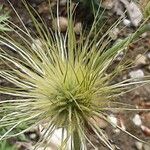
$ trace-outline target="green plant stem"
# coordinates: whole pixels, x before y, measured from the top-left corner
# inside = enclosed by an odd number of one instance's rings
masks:
[[[80,150],[81,148],[81,143],[79,135],[77,131],[75,130],[73,134],[73,138],[74,150]]]
[[[148,24],[147,24],[142,27],[141,28],[139,31],[137,31],[133,38],[133,40],[137,38],[142,34],[146,32],[150,32],[150,23]]]

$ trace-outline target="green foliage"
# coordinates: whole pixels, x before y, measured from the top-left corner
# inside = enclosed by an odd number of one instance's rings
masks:
[[[6,141],[8,140],[4,140],[0,142],[0,150],[16,150],[15,146],[13,146]]]
[[[100,1],[96,0],[91,0],[93,1],[89,0],[76,0],[79,2],[83,4],[83,6],[90,10],[91,10],[91,12],[98,10],[100,3]]]
[[[144,16],[147,17],[145,18],[150,17],[150,1],[149,1],[146,6],[144,10]]]
[[[0,143],[0,150],[16,150],[16,147],[8,142],[8,140],[1,140]],[[0,132],[1,135],[5,133],[7,131],[3,129],[1,129]]]
[[[107,118],[108,114],[106,110],[118,108],[114,107],[117,97],[130,90],[130,86],[135,84],[148,83],[150,78],[146,77],[141,80],[129,79],[116,83],[113,82],[115,78],[119,75],[121,71],[126,69],[127,64],[122,62],[117,65],[115,69],[108,73],[108,69],[112,63],[116,58],[117,54],[128,47],[129,44],[141,34],[149,29],[149,26],[143,26],[136,32],[132,34],[128,37],[109,48],[107,46],[111,39],[107,38],[109,34],[118,23],[116,23],[99,39],[100,30],[97,31],[96,26],[99,19],[99,12],[95,15],[95,19],[91,29],[88,35],[81,34],[80,37],[76,38],[73,26],[72,12],[68,10],[68,28],[65,36],[59,30],[54,33],[49,31],[49,28],[44,23],[40,17],[42,24],[33,16],[28,5],[23,1],[29,13],[38,34],[38,40],[35,40],[34,38],[23,23],[23,29],[18,27],[19,33],[13,27],[13,23],[10,22],[10,29],[18,36],[19,42],[11,37],[6,32],[4,36],[0,34],[0,43],[6,46],[14,52],[18,54],[17,58],[11,55],[2,48],[0,48],[0,58],[8,65],[9,69],[0,70],[0,76],[15,86],[0,86],[0,93],[13,96],[16,96],[11,99],[0,101],[1,111],[0,109],[2,115],[0,123],[0,128],[7,127],[7,131],[3,134],[0,135],[0,140],[18,135],[39,124],[44,124],[46,129],[44,138],[42,137],[37,144],[38,145],[44,142],[44,140],[50,139],[55,130],[61,128],[64,136],[67,131],[67,135],[62,137],[60,149],[67,149],[71,150],[78,149],[87,149],[87,142],[91,144],[95,149],[94,143],[91,142],[89,137],[90,131],[88,127],[94,132],[98,139],[104,143],[109,149],[113,150],[113,145],[107,137],[105,132],[95,123],[95,117],[101,118],[109,123],[114,127],[114,124]],[[22,124],[26,124],[26,129],[23,129],[17,133],[12,133],[13,130]],[[129,109],[120,104],[119,109],[127,110]],[[126,131],[123,131],[137,139],[140,140]],[[91,37],[94,32],[95,34],[94,38],[91,39]],[[120,129],[117,125],[116,127]]]

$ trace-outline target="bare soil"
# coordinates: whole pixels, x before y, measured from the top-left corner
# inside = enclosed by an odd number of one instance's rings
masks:
[[[126,130],[138,137],[146,141],[150,141],[150,134],[148,135],[142,131],[140,127],[138,127],[133,123],[132,119],[134,115],[138,113],[141,116],[144,126],[150,127],[150,115],[148,115],[149,112],[142,112],[144,111],[136,112],[131,111],[129,112],[125,112],[120,112],[114,113],[116,116],[120,116],[123,120]],[[143,86],[138,88],[131,92],[126,94],[121,97],[120,96],[120,101],[128,104],[132,104],[136,106],[140,106],[145,108],[150,108],[150,85],[145,85]],[[111,141],[115,144],[122,150],[136,150],[135,144],[136,140],[126,134],[122,132],[116,133],[113,128],[107,127],[106,131]],[[142,54],[145,53],[145,56],[148,51],[150,51],[150,34],[147,33],[146,35],[136,42],[130,45],[127,54],[127,58],[134,60],[138,54]],[[44,17],[49,25],[50,26],[51,25],[50,21],[51,19],[48,13],[47,7],[47,3],[43,0],[29,0],[29,3],[38,11],[40,11],[40,15]],[[13,0],[11,1],[14,7],[21,16],[27,27],[27,28],[32,29],[32,25],[29,17],[28,16],[24,7],[19,0]],[[136,69],[142,69],[145,74],[146,75],[150,75],[150,59],[147,58],[147,62],[145,65],[141,65],[136,67],[132,67],[122,74],[122,78],[126,76],[127,78],[129,73],[129,72]],[[9,4],[4,0],[0,0],[0,4],[4,4],[6,10],[12,11],[10,13],[10,14],[14,23],[21,26],[20,23],[17,18]],[[127,27],[118,35],[118,39],[125,37],[129,34],[135,31],[136,29],[132,27]],[[84,9],[83,11],[81,8],[76,9],[78,10],[77,15],[77,20],[83,21],[83,19],[86,13]],[[116,15],[111,12],[108,13],[108,17],[110,17],[110,21],[108,24],[115,20],[116,20]],[[97,143],[97,144],[100,150],[106,150],[109,149],[103,146],[98,142]],[[60,15],[66,15],[65,12],[66,14],[65,8],[62,6],[60,10]],[[92,22],[92,18],[90,14],[87,18],[86,16],[86,22],[84,19],[84,23],[91,22]],[[2,95],[0,95],[2,100],[11,98],[10,96]],[[0,79],[0,84],[8,84],[2,79]],[[142,117],[146,115],[149,116],[149,117]],[[5,67],[6,66],[0,65],[1,67]],[[121,25],[118,27],[121,28]],[[118,80],[120,79],[115,79]],[[148,149],[143,149],[146,150]]]

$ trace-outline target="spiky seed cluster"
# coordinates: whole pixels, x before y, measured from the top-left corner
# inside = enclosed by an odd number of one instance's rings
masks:
[[[95,119],[96,116],[109,122],[105,111],[108,105],[108,102],[111,102],[113,98],[121,94],[121,91],[126,89],[126,85],[132,85],[136,83],[142,83],[148,81],[140,81],[129,79],[115,84],[111,84],[112,80],[118,75],[120,71],[124,69],[124,65],[118,65],[111,73],[107,73],[108,68],[118,53],[128,46],[132,40],[149,28],[145,27],[141,28],[140,32],[137,32],[108,49],[106,51],[107,44],[105,45],[110,39],[104,41],[113,27],[112,26],[100,40],[98,31],[92,40],[91,37],[98,21],[96,19],[94,22],[90,32],[85,41],[83,35],[80,35],[80,42],[77,43],[77,39],[73,30],[73,23],[71,13],[68,18],[68,29],[65,36],[58,31],[53,34],[49,32],[49,30],[44,23],[41,25],[34,17],[25,3],[37,31],[39,35],[39,39],[35,41],[20,18],[21,23],[23,24],[24,30],[18,27],[11,22],[8,27],[18,36],[21,41],[21,43],[11,38],[6,32],[4,35],[0,35],[0,43],[6,47],[5,49],[1,48],[0,59],[5,62],[9,69],[1,70],[0,75],[3,78],[14,85],[13,87],[1,86],[0,89],[0,93],[14,96],[14,99],[4,100],[0,102],[1,112],[0,128],[6,128],[7,132],[0,137],[0,139],[16,136],[21,133],[26,131],[28,128],[21,132],[20,133],[12,134],[13,129],[25,123],[30,128],[36,125],[46,123],[46,135],[45,139],[49,140],[56,129],[62,128],[62,135],[64,134],[64,129],[67,133],[67,136],[62,136],[62,140],[61,148],[67,148],[66,146],[69,141],[70,149],[86,149],[86,143],[88,142],[94,147],[94,145],[87,136],[89,132],[86,126],[90,126],[99,139],[107,145],[109,149],[113,149],[113,147],[104,133],[98,126],[99,125],[91,123],[91,118]],[[8,49],[18,54],[18,57],[14,57],[4,50]],[[13,30],[14,26],[18,30]],[[41,144],[44,139],[40,139]]]

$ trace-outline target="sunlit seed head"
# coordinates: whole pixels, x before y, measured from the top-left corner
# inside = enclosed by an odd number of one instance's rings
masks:
[[[82,34],[78,37],[81,42],[77,43],[77,38],[74,30],[72,13],[68,12],[67,32],[63,34],[58,30],[53,33],[43,22],[42,24],[34,17],[25,1],[23,0],[26,7],[29,12],[38,35],[37,41],[34,39],[20,18],[19,18],[23,26],[23,29],[14,25],[11,21],[9,27],[18,37],[23,43],[17,42],[17,39],[12,39],[6,32],[4,36],[0,34],[0,43],[12,51],[17,53],[18,57],[12,56],[2,48],[0,48],[0,57],[8,66],[8,70],[0,70],[0,76],[8,81],[14,87],[6,86],[0,86],[0,93],[8,95],[15,96],[15,98],[3,101],[0,102],[2,115],[0,123],[0,128],[7,127],[7,132],[0,136],[0,140],[21,134],[33,126],[35,126],[46,123],[46,130],[44,140],[42,136],[38,144],[44,143],[47,139],[49,143],[53,133],[61,127],[63,136],[64,130],[67,132],[67,137],[62,137],[60,149],[66,149],[68,143],[72,146],[71,150],[78,149],[87,149],[87,143],[91,144],[95,149],[95,145],[93,144],[88,136],[92,130],[99,140],[103,142],[109,149],[113,150],[114,145],[109,140],[103,131],[97,123],[98,118],[109,123],[114,127],[113,122],[108,117],[109,115],[107,111],[118,108],[113,108],[113,104],[120,104],[119,106],[124,107],[124,104],[114,102],[118,96],[129,90],[128,86],[144,83],[148,83],[147,77],[140,80],[127,79],[119,82],[111,82],[128,66],[121,62],[114,68],[110,71],[108,71],[110,67],[120,52],[127,48],[130,43],[146,30],[149,30],[149,26],[143,26],[139,28],[138,32],[133,33],[123,40],[120,41],[110,47],[108,47],[111,41],[108,37],[113,27],[112,27],[101,37],[100,31],[96,29],[99,19],[99,12],[96,13],[94,22],[88,35]],[[24,130],[16,134],[10,133],[21,124],[26,124],[28,127]],[[115,26],[122,20],[118,20],[113,26]],[[115,127],[120,128],[119,126],[115,125]],[[17,28],[20,33],[15,30]],[[126,132],[127,134],[131,135],[130,133]],[[139,139],[134,136],[134,138]]]

